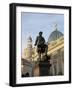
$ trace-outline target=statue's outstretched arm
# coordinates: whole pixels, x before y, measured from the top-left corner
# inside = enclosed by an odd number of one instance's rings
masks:
[[[37,37],[34,45],[36,46],[38,41],[38,37]]]

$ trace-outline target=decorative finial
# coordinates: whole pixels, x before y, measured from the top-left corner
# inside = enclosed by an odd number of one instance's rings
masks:
[[[52,24],[53,31],[59,30],[58,29],[58,24],[57,23],[53,23],[53,26]]]
[[[54,26],[54,30],[57,30],[58,28],[58,24],[55,24]]]

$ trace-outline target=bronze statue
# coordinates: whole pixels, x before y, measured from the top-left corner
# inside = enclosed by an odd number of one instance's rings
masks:
[[[39,33],[39,37],[38,35],[35,42],[35,46],[37,46],[37,50],[39,57],[40,61],[41,59],[41,54],[43,53],[47,54],[47,45],[44,43],[46,43],[44,37],[42,36],[43,32],[40,31]]]

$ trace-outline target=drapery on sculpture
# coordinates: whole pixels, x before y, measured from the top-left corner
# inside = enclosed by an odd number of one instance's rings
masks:
[[[39,58],[39,60],[41,60],[41,56],[44,52],[46,56],[47,55],[47,51],[48,47],[43,36],[42,37],[43,32],[40,31],[39,33],[39,37],[38,35],[35,42],[35,46],[37,46],[37,51]]]

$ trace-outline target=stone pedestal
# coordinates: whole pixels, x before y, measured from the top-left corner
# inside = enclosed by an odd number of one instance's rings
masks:
[[[49,61],[39,61],[39,75],[42,76],[49,76],[50,74],[50,67],[51,65]]]

